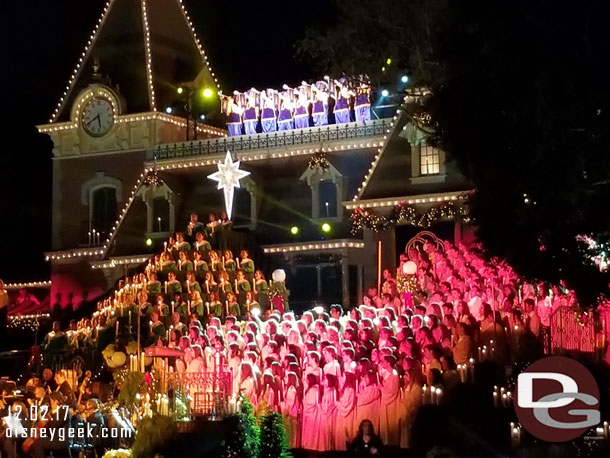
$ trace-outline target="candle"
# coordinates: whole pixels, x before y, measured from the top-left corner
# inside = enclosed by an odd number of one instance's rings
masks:
[[[190,293],[190,282],[188,279],[186,282],[187,290],[187,292]]]
[[[167,242],[168,241],[164,242],[164,251],[167,251]]]
[[[436,388],[436,405],[439,405],[441,402],[442,393],[442,389],[440,388]]]
[[[224,271],[225,268],[225,258],[226,257],[222,256],[222,265]]]
[[[205,280],[207,294],[211,293],[210,292],[209,285],[209,281],[207,280]]]
[[[206,305],[205,303],[206,307],[207,314],[208,316],[210,312],[209,310],[210,306],[209,302],[206,302]]]
[[[498,396],[497,387],[498,386],[494,387],[493,396],[494,407],[498,407]]]
[[[145,370],[145,354],[143,351],[141,354],[141,371],[144,372]]]
[[[131,318],[132,312],[133,311],[129,310],[128,315],[128,321],[130,327],[131,325]]]
[[[168,283],[169,282],[165,281],[165,294],[169,293],[168,292]]]
[[[182,260],[180,260],[178,261],[179,267],[180,272],[182,269]]]
[[[88,231],[88,244],[90,247],[92,243],[91,232],[92,231]]]
[[[175,309],[175,302],[173,301],[171,301],[171,312],[173,316]]]
[[[252,283],[252,290],[255,294],[257,292],[256,289],[256,282],[253,278]]]
[[[237,295],[238,291],[238,282],[239,281],[235,280],[235,292]]]
[[[247,312],[250,312],[250,302],[252,302],[248,299],[246,302],[247,308]]]
[[[228,301],[225,301],[226,307],[226,314],[229,315],[229,308]]]
[[[119,322],[117,319],[116,325],[115,329],[116,327],[115,333],[116,337],[118,337],[119,331]]]
[[[190,317],[191,311],[191,302],[189,299],[187,302],[187,312]]]
[[[427,399],[426,400],[427,391],[427,387],[424,383],[422,390],[422,404],[424,404],[425,406]]]

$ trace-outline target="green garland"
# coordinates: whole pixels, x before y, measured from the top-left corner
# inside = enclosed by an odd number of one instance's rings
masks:
[[[246,397],[242,397],[242,403],[241,412],[238,417],[238,422],[236,426],[232,431],[223,448],[221,454],[221,458],[257,458],[259,450],[260,432],[257,425],[253,407]]]
[[[327,158],[325,153],[321,152],[315,152],[311,157],[309,161],[308,167],[311,169],[319,168],[318,167],[324,171],[328,170],[330,168],[330,164]]]
[[[351,215],[352,223],[352,234],[356,235],[360,231],[364,229],[370,229],[375,232],[379,232],[398,224],[406,224],[418,227],[427,228],[442,219],[459,221],[468,223],[470,220],[467,211],[464,207],[455,205],[453,202],[448,202],[436,207],[431,208],[422,214],[418,214],[414,206],[408,206],[404,201],[393,208],[389,216],[380,216],[362,208],[356,208]]]

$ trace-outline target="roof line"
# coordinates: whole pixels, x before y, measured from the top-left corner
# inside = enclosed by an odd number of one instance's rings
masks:
[[[398,109],[397,114],[393,116],[392,120],[383,138],[383,145],[378,148],[378,154],[374,158],[368,171],[363,180],[361,185],[358,189],[356,194],[353,199],[354,202],[360,200],[367,187],[368,184],[384,152],[385,152],[394,133],[394,129],[398,126],[405,114],[404,110]]]
[[[54,111],[49,120],[49,123],[54,123],[64,107],[65,102],[69,99],[69,96],[74,88],[74,85],[83,68],[83,64],[89,56],[89,54],[99,36],[99,32],[108,17],[108,14],[115,0],[108,0],[100,17],[84,49],[84,51],[79,58],[75,68],[72,73],[68,81],[68,83]]]
[[[367,199],[356,201],[347,201],[341,202],[347,209],[364,208],[378,208],[393,207],[405,203],[409,205],[425,204],[464,200],[474,191],[471,188],[466,190],[450,191],[438,193],[417,194],[408,196],[395,197],[372,199]]]
[[[196,33],[189,15],[182,1],[183,0],[176,0],[179,4],[184,18],[191,32],[192,37],[196,44],[201,56],[204,60],[206,66],[216,85],[218,91],[220,92],[221,90],[220,86],[214,72],[213,72],[207,56]]]
[[[152,59],[150,45],[150,35],[147,11],[146,0],[141,0],[142,19],[144,40],[144,47],[146,58],[146,64],[147,84],[149,99],[149,104],[151,111],[156,112],[155,93],[154,88],[152,66]]]

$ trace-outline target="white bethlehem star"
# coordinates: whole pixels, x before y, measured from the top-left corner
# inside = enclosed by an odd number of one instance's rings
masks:
[[[217,190],[223,189],[224,193],[226,213],[229,220],[231,220],[234,194],[234,188],[240,188],[239,180],[251,174],[249,172],[239,169],[240,161],[233,162],[230,151],[227,151],[227,154],[223,163],[218,163],[218,171],[208,175],[208,178],[218,182]]]

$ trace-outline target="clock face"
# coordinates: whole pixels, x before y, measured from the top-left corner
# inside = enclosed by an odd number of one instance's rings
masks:
[[[90,135],[96,137],[100,137],[108,133],[112,127],[114,122],[114,112],[112,104],[108,99],[101,97],[93,97],[87,101],[81,113],[81,123],[84,130]]]

